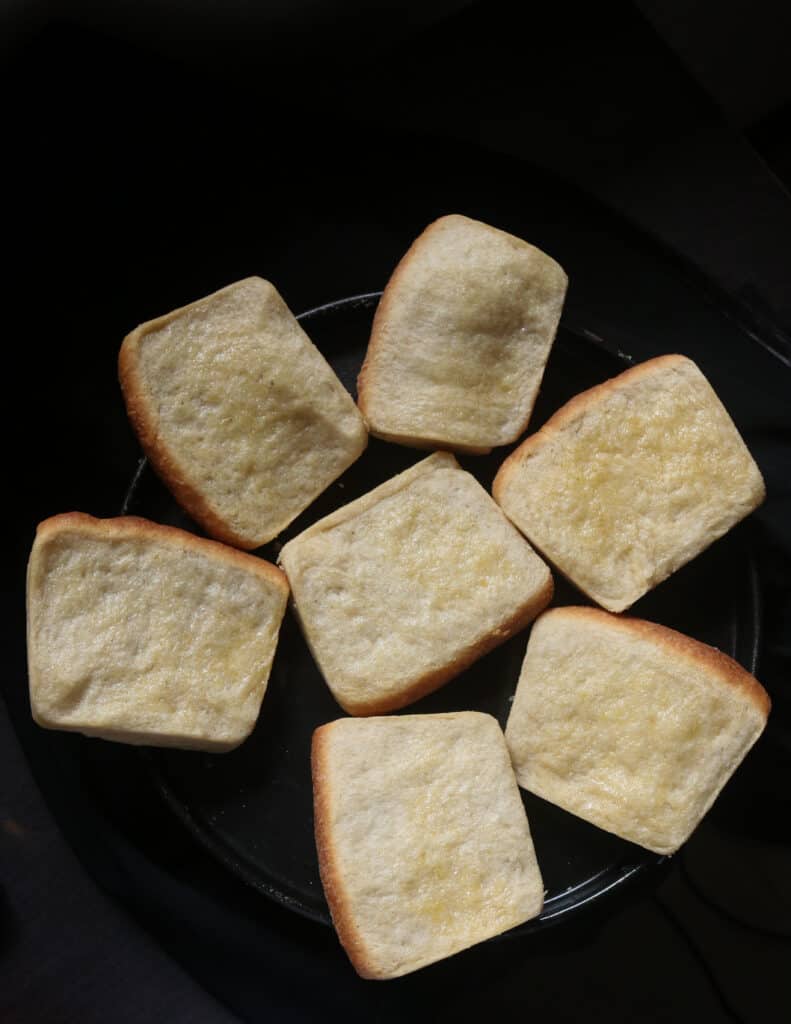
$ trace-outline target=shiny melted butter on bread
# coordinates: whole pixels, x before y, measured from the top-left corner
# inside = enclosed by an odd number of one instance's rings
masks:
[[[505,461],[495,481],[494,495],[509,516],[534,544],[584,591],[611,611],[622,610],[701,551],[756,507],[764,497],[762,476],[727,413],[694,362],[673,355],[650,361],[571,401]]]
[[[359,378],[359,403],[372,432],[387,439],[423,447],[443,447],[461,451],[482,452],[517,439],[527,425],[555,334],[565,296],[567,278],[561,267],[545,253],[515,236],[462,216],[449,214],[430,225],[411,247],[390,279],[377,311],[365,362]]]
[[[543,614],[534,625],[505,734],[519,782],[525,788],[607,830],[662,854],[673,852],[688,837],[764,727],[769,708],[767,693],[749,673],[718,651],[664,627],[636,619],[621,618],[593,608],[559,608]]]
[[[132,518],[99,521],[77,513],[48,520],[41,527],[31,556],[28,581],[28,616],[31,705],[38,724],[127,742],[221,750],[235,746],[247,736],[258,719],[289,591],[284,576],[272,565],[176,530]]]
[[[446,453],[437,453],[314,525],[284,547],[280,560],[290,580],[300,621],[324,677],[341,705],[353,713],[373,713],[404,705],[419,695],[455,674],[475,658],[523,626],[548,603],[552,592],[550,572],[479,484]]]
[[[452,714],[340,720],[319,730],[314,741],[314,783],[316,787],[317,830],[322,876],[338,931],[358,970],[367,977],[394,977],[440,959],[535,916],[543,906],[543,887],[524,811],[499,726],[490,716],[471,711]]]
[[[152,462],[186,508],[214,537],[244,548],[257,547],[275,536],[364,451],[368,434],[352,399],[270,282],[251,277],[137,329],[125,340],[121,355],[121,377],[130,417]]]

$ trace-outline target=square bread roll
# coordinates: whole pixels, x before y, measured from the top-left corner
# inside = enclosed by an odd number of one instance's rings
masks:
[[[572,399],[552,416],[539,431],[526,439],[503,463],[493,483],[494,498],[528,539],[582,591],[609,611],[621,612],[716,540],[759,505],[766,494],[761,474],[726,410],[695,363],[679,354],[651,359]]]
[[[533,625],[505,736],[520,786],[605,830],[661,854],[672,854],[690,835],[763,730],[771,707],[767,693],[752,675],[723,653],[670,629],[643,620],[621,617],[594,608],[564,607],[545,612]]]
[[[322,881],[338,936],[359,975],[372,979],[393,978],[419,969],[538,916],[543,908],[544,888],[523,805],[500,728],[493,717],[475,711],[445,714],[338,720],[315,731],[312,749],[316,841]]]
[[[27,636],[31,709],[35,721],[47,728],[74,731],[120,742],[227,752],[249,736],[259,715],[289,594],[283,572],[263,560],[191,534],[134,517],[100,520],[81,513],[66,513],[40,523],[27,567]]]
[[[275,537],[361,455],[367,444],[367,430],[353,400],[270,282],[252,276],[134,329],[123,342],[119,358],[119,375],[129,417],[148,459],[179,502],[210,536],[239,548],[254,549]]]
[[[471,474],[462,469],[451,454],[436,453],[314,524],[283,547],[279,560],[290,582],[298,619],[317,664],[338,703],[352,715],[377,714],[403,707],[445,683],[488,651],[526,626],[550,602],[553,590],[550,572]]]
[[[365,362],[358,380],[358,402],[371,432],[379,437],[411,446],[449,449],[470,453],[483,453],[516,440],[527,427],[560,318],[567,285],[567,275],[553,259],[521,239],[483,223],[452,214],[435,221],[418,237],[393,273],[377,309]]]

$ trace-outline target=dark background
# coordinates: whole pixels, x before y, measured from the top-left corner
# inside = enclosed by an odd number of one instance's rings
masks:
[[[5,107],[5,501],[9,546],[2,590],[7,636],[0,752],[0,1019],[18,1022],[301,1020],[380,1020],[523,1011],[551,1019],[777,1021],[787,1016],[791,910],[789,807],[789,442],[791,438],[791,293],[789,283],[791,137],[788,6],[661,3],[537,6],[507,2],[190,4],[176,0],[84,3],[7,3],[0,9]],[[456,210],[481,217],[546,247],[571,273],[568,314],[626,349],[636,335],[658,351],[695,351],[738,420],[768,480],[770,499],[755,520],[766,609],[761,674],[776,704],[772,725],[685,851],[666,871],[579,921],[533,939],[479,948],[397,984],[374,985],[356,980],[331,933],[270,905],[221,870],[172,819],[127,751],[35,729],[28,716],[24,657],[24,565],[37,521],[65,509],[115,515],[139,455],[114,377],[119,340],[134,325],[252,272],[271,278],[296,312],[345,295],[380,289],[405,247],[432,217]]]

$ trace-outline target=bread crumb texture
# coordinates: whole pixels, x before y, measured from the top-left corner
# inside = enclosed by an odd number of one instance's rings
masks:
[[[505,735],[520,785],[604,829],[661,854],[671,854],[688,838],[764,728],[769,709],[769,697],[754,677],[722,653],[665,627],[588,608],[558,608],[541,615],[533,627]]]
[[[395,271],[379,305],[359,386],[360,406],[372,432],[392,440],[481,452],[513,441],[524,431],[532,410],[562,310],[567,284],[565,272],[552,258],[519,238],[467,217],[452,215],[438,219],[416,240]]]
[[[370,714],[399,707],[446,681],[477,657],[524,626],[551,600],[552,588],[550,572],[475,479],[447,453],[436,453],[354,502],[315,524],[284,547],[279,559],[290,581],[299,619],[319,667],[338,702],[351,713]]]
[[[542,910],[544,889],[526,817],[501,730],[493,718],[475,711],[450,714],[340,720],[321,728],[315,736],[313,760],[317,835],[323,880],[338,933],[357,971],[367,978],[391,978],[414,971],[537,916]]]
[[[188,510],[213,537],[247,548],[257,547],[277,535],[362,453],[367,443],[367,431],[353,400],[270,282],[250,277],[161,318],[141,325],[123,342],[119,372],[132,421],[152,462]]]
[[[50,728],[73,730],[124,742],[223,750],[236,746],[250,733],[257,719],[265,691],[288,595],[286,579],[274,566],[180,531],[135,519],[97,520],[81,514],[69,514],[46,521],[39,527],[28,568],[28,651],[31,705],[36,722]]]
[[[667,356],[651,360],[570,401],[506,460],[495,479],[493,493],[507,514],[541,552],[590,597],[611,611],[622,611],[713,542],[754,509],[765,497],[762,476],[729,416],[696,364],[682,356]]]

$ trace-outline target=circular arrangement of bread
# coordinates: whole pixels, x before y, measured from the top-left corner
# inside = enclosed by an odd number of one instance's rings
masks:
[[[764,729],[771,701],[758,680],[725,654],[661,625],[619,614],[748,515],[765,497],[762,475],[726,410],[698,366],[681,354],[656,357],[574,397],[503,460],[489,493],[450,453],[481,454],[518,440],[528,425],[563,307],[567,277],[555,260],[520,238],[453,214],[431,223],[399,263],[379,303],[359,380],[359,407],[269,281],[252,276],[134,329],[120,346],[119,375],[130,421],[152,465],[177,502],[212,539],[129,515],[103,520],[72,511],[39,524],[27,568],[27,635],[31,710],[39,725],[125,743],[227,752],[249,737],[259,717],[289,597],[309,650],[336,703],[350,716],[317,727],[310,752],[317,861],[332,920],[354,967],[364,978],[395,979],[541,915],[545,891],[519,787],[656,854],[672,854],[688,838]],[[533,622],[505,733],[494,718],[475,709],[390,716],[438,688]],[[276,538],[366,450],[369,430],[381,439],[434,452],[304,528],[280,548],[279,567],[246,551]],[[555,592],[548,562],[603,608],[549,606]],[[296,679],[286,698],[303,699]]]

